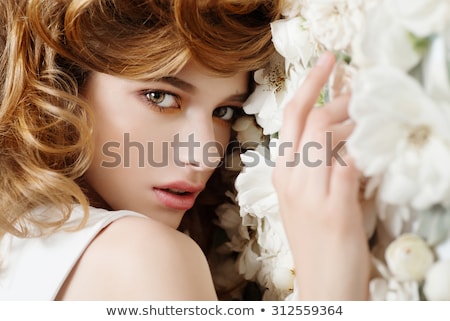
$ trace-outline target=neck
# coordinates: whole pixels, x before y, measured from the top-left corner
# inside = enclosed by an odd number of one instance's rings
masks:
[[[85,177],[81,177],[78,181],[77,179],[77,184],[79,185],[83,192],[85,194],[89,201],[89,205],[98,208],[100,208],[108,210],[113,210],[110,205],[106,203],[106,202],[92,187],[84,178]]]

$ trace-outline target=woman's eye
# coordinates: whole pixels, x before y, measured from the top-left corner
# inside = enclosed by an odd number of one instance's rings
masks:
[[[221,119],[226,121],[230,120],[234,117],[236,109],[238,109],[236,107],[232,107],[226,106],[228,107],[220,107],[215,109],[213,113],[213,116]]]
[[[178,108],[178,102],[176,96],[173,95],[162,91],[151,91],[145,93],[145,98],[152,104],[157,106],[161,108]]]

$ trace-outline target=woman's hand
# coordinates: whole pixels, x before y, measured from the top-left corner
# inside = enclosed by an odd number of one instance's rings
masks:
[[[333,151],[345,141],[353,129],[353,124],[348,121],[348,111],[349,95],[339,97],[325,106],[318,108],[313,108],[323,87],[327,81],[334,64],[334,55],[325,52],[285,110],[283,125],[280,135],[280,152],[274,172],[273,180],[278,195],[283,221],[295,262],[299,299],[306,300],[362,300],[368,298],[368,285],[370,264],[367,240],[363,225],[362,211],[358,201],[359,181],[359,174],[348,155],[337,155]]]

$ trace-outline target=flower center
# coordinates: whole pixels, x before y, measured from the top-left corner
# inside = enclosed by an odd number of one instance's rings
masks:
[[[277,63],[270,68],[266,76],[265,77],[267,81],[269,87],[276,93],[280,92],[284,88],[285,84],[285,80],[286,78],[282,64],[278,63]]]
[[[430,127],[423,125],[413,128],[413,129],[409,134],[408,138],[409,142],[417,147],[422,147],[427,141],[431,133]]]

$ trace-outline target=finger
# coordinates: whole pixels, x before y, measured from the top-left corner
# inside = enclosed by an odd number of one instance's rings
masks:
[[[333,54],[329,52],[325,52],[320,58],[290,102],[285,106],[283,121],[283,126],[280,131],[280,142],[285,142],[292,143],[292,146],[298,146],[307,118],[311,110],[314,106],[318,98],[323,87],[326,83],[331,72],[332,71],[335,59]]]
[[[343,144],[345,144],[348,138],[351,134],[353,131],[355,127],[355,123],[351,121],[345,121],[338,124],[332,126],[328,132],[327,130],[326,144],[328,144],[327,149],[329,150],[332,148],[337,148],[339,145],[343,147]]]
[[[301,141],[301,145],[296,149],[302,157],[302,166],[305,168],[299,168],[298,172],[311,187],[315,189],[316,193],[327,195],[329,191],[330,178],[333,159],[337,159],[342,163],[339,152],[348,137],[354,128],[354,124],[348,120],[348,104],[350,99],[350,95],[344,95],[323,107],[313,110],[309,116],[306,129]]]
[[[342,122],[348,119],[349,117],[349,113],[348,109],[351,98],[351,94],[344,94],[342,95],[337,97],[331,102],[324,106],[327,110],[329,117],[330,123],[333,123]]]
[[[360,173],[357,168],[352,157],[348,153],[342,156],[345,163],[344,165],[340,164],[337,162],[334,163],[332,171],[332,175],[330,183],[330,196],[335,197],[338,202],[345,205],[349,202],[355,202],[358,200],[360,184]]]
[[[312,141],[316,141],[321,144],[325,143],[324,139],[323,133],[329,131],[337,124],[341,124],[345,121],[349,121],[348,106],[350,99],[349,94],[338,98],[334,101],[322,107],[314,109],[309,115],[304,134],[300,143],[303,145]],[[302,149],[300,145],[298,149]]]
[[[330,177],[332,174],[332,169],[336,162],[340,165],[345,165],[345,162],[342,158],[342,151],[345,144],[346,140],[353,130],[355,125],[351,122],[342,122],[332,126],[328,130],[321,133],[321,137],[317,141],[313,141],[305,143],[302,148],[302,163],[303,167],[298,168],[299,175],[304,176],[304,182],[318,193],[328,194],[330,189]]]

